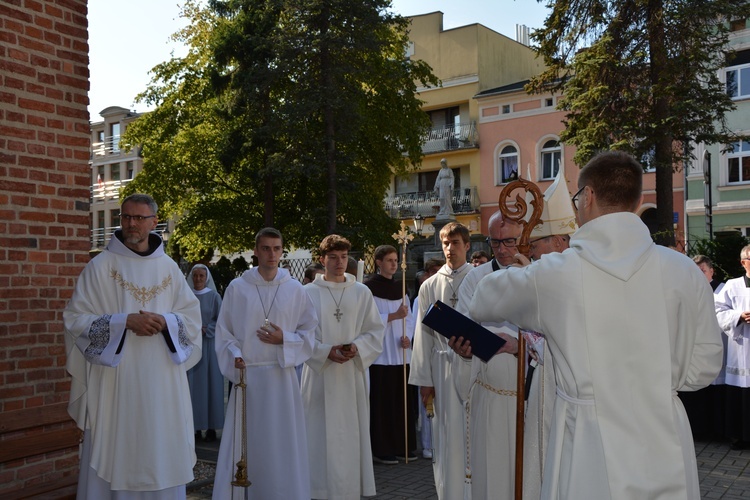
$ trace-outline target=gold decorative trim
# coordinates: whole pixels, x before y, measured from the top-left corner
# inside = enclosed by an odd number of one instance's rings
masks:
[[[143,306],[144,306],[155,297],[165,290],[171,283],[172,279],[171,274],[165,277],[161,284],[148,288],[144,287],[140,287],[124,279],[122,275],[116,270],[112,270],[110,275],[123,289],[127,291]]]

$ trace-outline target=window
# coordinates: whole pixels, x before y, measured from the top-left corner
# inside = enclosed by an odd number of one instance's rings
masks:
[[[514,180],[518,179],[518,167],[519,161],[517,147],[509,145],[502,148],[499,155],[498,162],[498,171],[496,177],[501,185]]]
[[[119,227],[121,223],[120,222],[120,209],[118,208],[119,209],[114,209],[110,211],[111,228],[112,227]]]
[[[133,179],[134,177],[134,163],[133,161],[129,161],[127,162],[126,163],[126,179]]]
[[[746,19],[742,18],[744,19],[731,20],[729,24],[730,24],[730,31],[733,32],[744,30],[746,27]]]
[[[750,64],[735,67],[726,70],[726,90],[728,95],[733,98],[745,98],[750,97]]]
[[[105,213],[103,210],[97,212],[97,227],[103,229],[105,226]]]
[[[104,142],[104,138],[105,138],[103,129],[101,130],[96,132],[97,140],[97,142],[102,143]]]
[[[120,122],[114,123],[110,125],[111,138],[112,144],[112,153],[119,153],[120,137]]]
[[[554,102],[553,98],[546,98],[545,101],[545,107],[552,107],[554,103]]]
[[[115,163],[111,165],[110,175],[110,179],[113,181],[119,181],[120,179],[120,165],[119,163]]]
[[[728,173],[728,183],[732,184],[745,183],[750,183],[750,141],[743,140],[735,142],[731,145],[732,149],[727,155]]]
[[[561,148],[559,142],[555,140],[547,140],[544,144],[541,151],[541,157],[542,173],[541,180],[551,180],[556,176],[559,170],[561,161]]]
[[[502,108],[502,114],[510,114],[511,110],[511,106],[509,105],[503,105]]]

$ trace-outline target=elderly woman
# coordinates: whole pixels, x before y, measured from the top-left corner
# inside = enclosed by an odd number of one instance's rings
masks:
[[[223,428],[224,416],[224,380],[219,368],[215,348],[215,328],[222,301],[221,297],[215,290],[213,279],[207,267],[201,264],[196,264],[191,270],[187,278],[188,284],[199,300],[202,319],[203,351],[202,360],[187,372],[191,395],[196,441],[203,439],[201,430],[206,429],[205,441],[216,441],[216,429]]]

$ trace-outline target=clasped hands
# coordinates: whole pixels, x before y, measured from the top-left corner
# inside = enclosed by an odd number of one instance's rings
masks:
[[[358,354],[358,350],[355,343],[351,343],[349,344],[344,344],[334,345],[329,352],[328,359],[336,363],[342,364],[354,358]],[[344,347],[348,345],[348,348]]]
[[[138,313],[134,313],[128,314],[126,321],[126,328],[130,330],[138,336],[153,336],[167,329],[166,321],[163,315],[142,310]]]

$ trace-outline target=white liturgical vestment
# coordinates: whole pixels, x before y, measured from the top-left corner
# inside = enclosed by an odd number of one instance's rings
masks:
[[[433,469],[436,488],[440,500],[451,500],[465,498],[466,454],[467,449],[465,435],[467,414],[457,392],[453,364],[459,362],[456,355],[448,345],[448,339],[421,323],[430,305],[439,300],[451,306],[457,303],[459,289],[463,280],[472,268],[470,264],[465,264],[455,271],[446,264],[437,273],[426,280],[419,289],[417,315],[409,384],[425,387],[434,387],[435,392],[434,405],[435,415],[432,420],[433,453],[434,459]]]
[[[216,349],[221,371],[234,385],[228,404],[213,490],[213,498],[218,500],[236,498],[263,500],[307,500],[311,499],[307,443],[303,408],[295,366],[306,361],[312,352],[317,316],[308,295],[301,284],[292,278],[286,269],[279,268],[273,281],[265,281],[256,267],[231,282],[226,291],[216,330]],[[237,421],[241,419],[241,401],[235,385],[239,382],[239,371],[235,366],[236,357],[242,357],[246,364],[246,388],[247,463],[248,478],[252,484],[249,488],[232,487],[236,463],[240,457],[242,433]],[[261,342],[256,333],[266,319],[283,330],[283,344],[277,345]]]
[[[542,486],[542,499],[642,499],[679,500],[700,498],[694,447],[688,420],[676,390],[696,390],[711,384],[722,366],[722,348],[710,285],[692,260],[668,248],[655,245],[642,221],[633,213],[613,213],[589,221],[573,235],[569,249],[559,254],[550,254],[524,268],[512,268],[489,275],[479,283],[470,308],[473,319],[482,321],[503,319],[530,330],[544,332],[549,353],[553,356],[557,387]]]
[[[164,253],[160,237],[151,233],[152,254],[143,256],[131,251],[114,235],[103,252],[88,263],[79,278],[73,295],[64,313],[66,349],[68,358],[66,367],[72,378],[68,411],[85,434],[78,498],[105,498],[95,485],[106,485],[107,490],[150,492],[183,486],[193,479],[193,467],[196,461],[192,409],[186,371],[201,358],[201,319],[199,303],[176,263]],[[127,315],[141,310],[162,314],[166,320],[168,331],[151,336],[139,336],[125,329]]]
[[[302,395],[306,418],[310,464],[312,498],[320,498],[345,500],[376,495],[371,446],[369,417],[370,411],[365,372],[382,351],[384,326],[370,291],[366,286],[355,281],[354,275],[345,274],[346,282],[327,282],[320,273],[314,282],[304,287],[312,300],[319,322],[316,330],[313,354],[306,363],[302,375]],[[331,348],[337,344],[356,344],[359,355],[341,365],[328,359]]]
[[[741,314],[745,311],[750,311],[750,290],[745,283],[745,276],[728,280],[715,298],[715,306],[720,326],[727,337],[727,355],[725,384],[745,388],[750,387],[750,347],[748,339],[750,339],[750,325],[744,322],[739,321]]]

